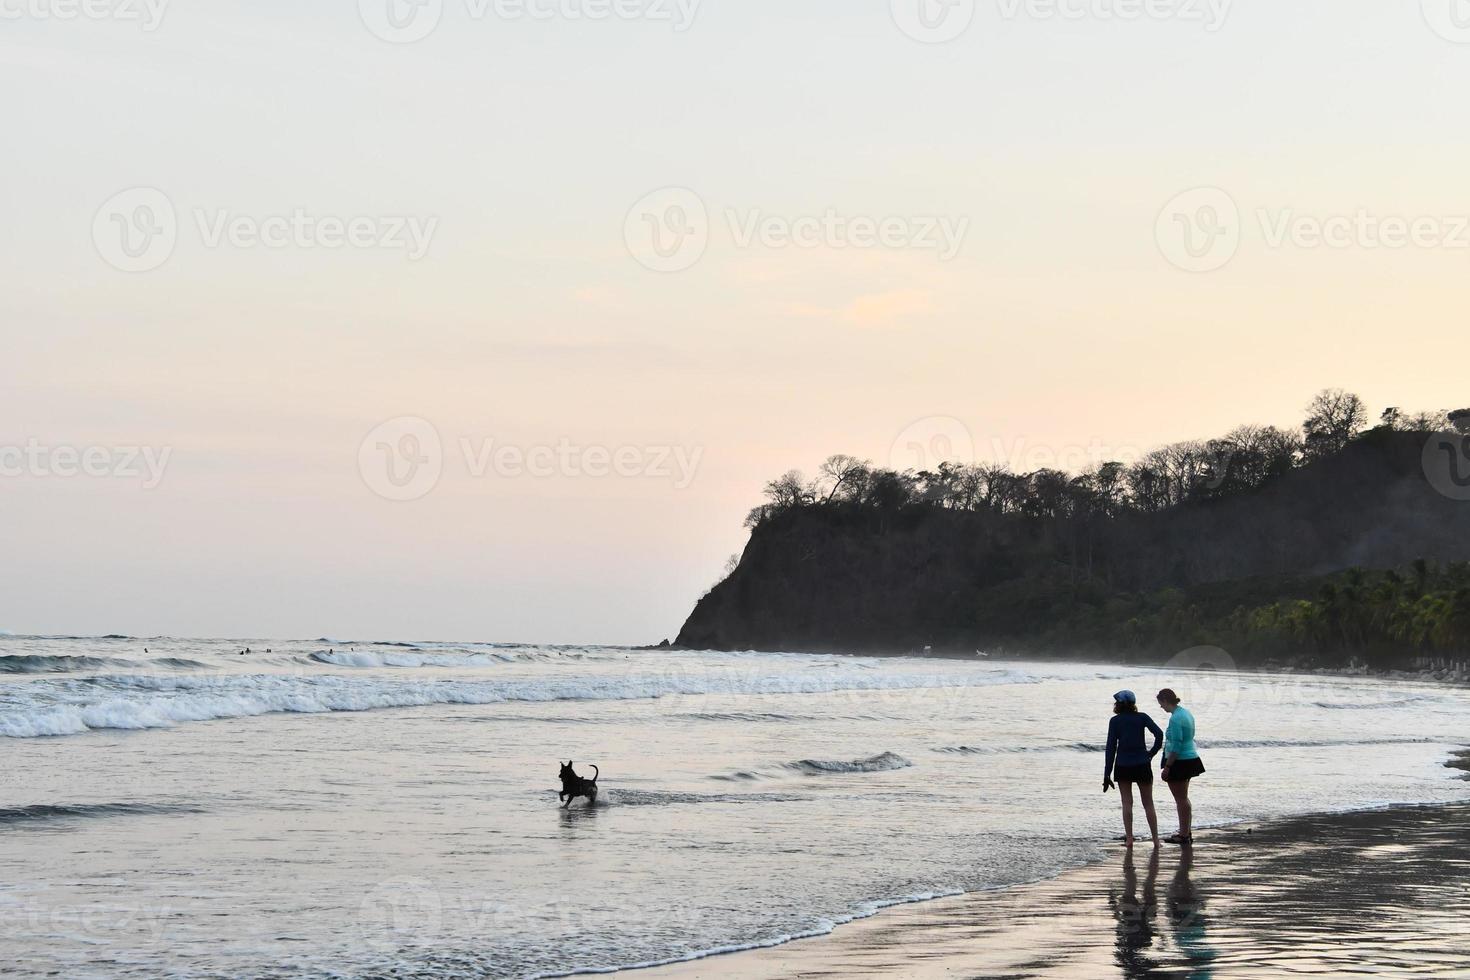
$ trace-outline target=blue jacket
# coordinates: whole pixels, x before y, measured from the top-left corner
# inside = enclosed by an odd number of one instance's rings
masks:
[[[1105,779],[1112,779],[1115,759],[1119,766],[1146,765],[1159,750],[1165,735],[1148,715],[1141,712],[1128,712],[1114,715],[1110,721],[1106,748]],[[1145,730],[1152,732],[1155,741],[1151,749],[1146,747],[1144,734]]]

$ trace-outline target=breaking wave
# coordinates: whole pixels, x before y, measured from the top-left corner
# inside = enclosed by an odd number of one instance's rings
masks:
[[[810,774],[853,773],[863,773],[888,771],[910,767],[914,764],[903,757],[891,752],[885,752],[868,758],[848,761],[804,760],[787,764],[786,768]]]
[[[170,657],[139,661],[118,658],[77,655],[0,655],[0,674],[39,674],[68,673],[100,670],[110,668],[142,668],[154,666],[172,669],[201,669],[209,666],[199,661]]]
[[[195,806],[162,804],[123,803],[101,803],[97,804],[47,804],[0,808],[0,825],[11,824],[20,824],[60,819],[108,817],[113,816],[194,813],[204,813],[203,809]]]
[[[341,650],[315,651],[308,658],[319,663],[345,667],[368,668],[392,667],[397,668],[445,667],[445,668],[491,666],[499,663],[519,662],[556,659],[556,655],[530,651],[514,653],[494,651],[475,653],[443,653],[409,652],[410,644],[388,644],[403,648],[403,652],[396,651],[384,652]]]
[[[825,694],[886,689],[917,692],[936,687],[952,694],[969,686],[1025,682],[1009,671],[956,681],[922,673],[895,672],[883,675],[832,670],[749,676],[716,670],[678,670],[615,675],[566,675],[498,680],[387,679],[379,676],[273,674],[145,675],[107,674],[75,679],[34,681],[0,698],[0,736],[21,738],[78,734],[97,729],[137,730],[172,727],[176,724],[280,713],[319,713],[460,704],[476,705],[518,701],[594,701],[650,699],[676,695]],[[859,768],[820,770],[824,763],[811,762],[820,771],[865,771]],[[832,766],[874,764],[872,759]]]
[[[0,659],[0,673],[58,673],[75,671],[100,669],[110,665],[125,662],[112,659],[85,656],[21,655],[2,655]]]

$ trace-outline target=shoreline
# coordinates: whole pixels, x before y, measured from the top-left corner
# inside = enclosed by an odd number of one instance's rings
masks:
[[[912,651],[867,651],[812,649],[757,650],[753,649],[730,650],[704,649],[661,644],[629,648],[638,651],[730,654],[759,653],[823,656],[952,660],[975,663],[1059,663],[1116,668],[1165,669],[1169,663],[1130,662],[1092,657],[1043,655],[1006,651],[982,657],[974,653],[950,650]],[[1432,684],[1458,688],[1470,687],[1470,675],[1450,675],[1444,670],[1377,669],[1364,666],[1314,667],[1284,664],[1247,664],[1223,669],[1204,668],[1203,672],[1211,672],[1311,677],[1354,678]],[[1202,668],[1175,666],[1180,673],[1200,672]]]
[[[1461,922],[1470,916],[1470,897],[1462,885],[1470,863],[1470,806],[1467,802],[1404,804],[1231,824],[1197,830],[1193,848],[1138,842],[1131,851],[1109,841],[1105,858],[1033,882],[933,898],[896,901],[837,924],[826,932],[744,947],[703,952],[679,960],[599,971],[652,979],[692,980],[715,973],[738,980],[850,976],[934,978],[995,976],[1140,977],[1162,970],[1198,970],[1206,923],[1204,893],[1210,894],[1215,937],[1233,957],[1266,947],[1299,960],[1309,946],[1315,956],[1392,971],[1415,972],[1388,947],[1411,946],[1438,969],[1470,970],[1470,953],[1453,928],[1431,929],[1418,925],[1437,916]],[[1211,952],[1209,969],[1216,975],[1260,976],[1259,952],[1227,967]],[[1330,877],[1337,903],[1325,917],[1315,898]],[[1444,766],[1470,774],[1470,748],[1455,751]],[[1288,943],[1272,923],[1276,915],[1290,921],[1298,935]],[[1129,964],[1132,953],[1163,955],[1173,963]],[[1161,914],[1157,893],[1166,872],[1167,914]],[[1363,932],[1355,941],[1343,942],[1344,927]],[[1281,889],[1295,889],[1293,903],[1281,904]],[[1359,888],[1366,878],[1382,887]],[[1341,860],[1350,848],[1356,861]]]

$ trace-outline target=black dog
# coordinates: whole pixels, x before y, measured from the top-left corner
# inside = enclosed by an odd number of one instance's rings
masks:
[[[595,805],[598,791],[597,782],[600,771],[596,765],[592,765],[596,775],[590,780],[576,774],[570,759],[566,764],[562,765],[559,774],[563,786],[558,798],[565,800],[562,808],[568,808],[573,799],[582,796],[588,797],[588,807]]]

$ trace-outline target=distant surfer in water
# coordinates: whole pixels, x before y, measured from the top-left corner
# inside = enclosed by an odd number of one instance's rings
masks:
[[[1138,711],[1136,696],[1131,690],[1121,690],[1114,695],[1113,715],[1109,725],[1105,756],[1104,793],[1113,788],[1115,778],[1121,796],[1126,848],[1133,846],[1133,786],[1137,785],[1154,846],[1159,844],[1156,812],[1153,799],[1151,760],[1164,742],[1164,734],[1149,716]],[[1152,748],[1146,748],[1145,731],[1151,732],[1154,737]]]
[[[1192,845],[1192,804],[1189,798],[1189,782],[1206,771],[1194,742],[1195,722],[1193,714],[1183,707],[1177,694],[1172,689],[1166,688],[1158,692],[1157,699],[1161,708],[1170,714],[1165,743],[1161,775],[1175,798],[1179,822],[1179,832],[1166,840],[1170,844]]]

